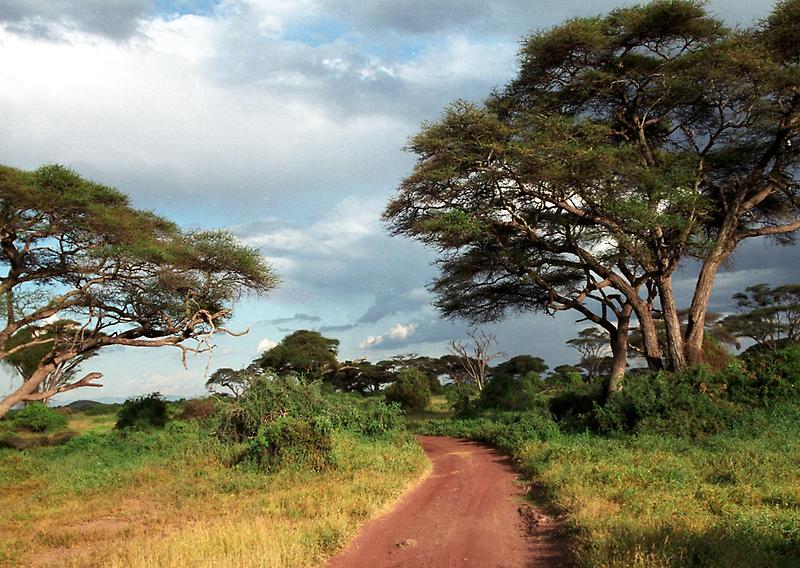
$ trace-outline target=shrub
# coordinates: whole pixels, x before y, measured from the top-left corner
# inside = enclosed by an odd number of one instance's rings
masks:
[[[121,430],[145,430],[151,428],[163,428],[168,421],[167,404],[163,398],[159,393],[152,393],[148,395],[132,398],[125,401],[122,405],[117,415],[117,420],[115,428]]]
[[[426,408],[430,402],[431,394],[428,378],[421,372],[415,369],[405,369],[400,372],[396,381],[386,389],[385,397],[387,402],[393,403],[397,403],[405,410],[422,410]]]
[[[474,385],[450,383],[444,387],[445,398],[452,409],[456,417],[466,417],[473,416],[477,411],[477,401],[479,393],[478,389]]]
[[[66,420],[65,416],[40,402],[34,402],[17,412],[14,416],[13,424],[15,428],[38,433],[57,431],[66,427]]]
[[[751,348],[742,356],[740,364],[730,365],[723,376],[727,382],[731,400],[748,404],[770,405],[784,401],[792,401],[800,399],[800,344],[779,344],[774,350],[767,347]]]
[[[735,413],[716,377],[703,366],[676,373],[660,373],[652,375],[635,374],[625,379],[623,391],[614,394],[604,406],[596,405],[594,415],[597,430],[602,433],[620,432],[633,433],[647,432],[694,436],[722,431],[735,422]]]
[[[180,420],[200,419],[204,419],[213,415],[216,410],[216,401],[212,398],[207,398],[205,399],[194,399],[186,401],[178,417]]]
[[[264,375],[253,380],[247,390],[240,399],[221,406],[217,415],[216,433],[221,441],[231,443],[245,443],[245,450],[234,462],[243,459],[269,470],[275,470],[286,466],[307,467],[318,470],[326,469],[335,465],[332,450],[333,410],[321,393],[319,382],[308,382],[293,376]]]
[[[319,471],[325,470],[335,465],[331,435],[332,427],[331,421],[324,417],[308,420],[285,416],[263,425],[256,436],[249,441],[246,457],[265,469],[273,471],[285,467],[306,467]]]
[[[529,374],[518,378],[505,374],[498,374],[490,379],[484,387],[480,395],[479,404],[481,408],[488,408],[504,410],[527,410],[546,407],[546,401],[540,394],[542,384],[537,374]]]
[[[221,405],[215,429],[221,440],[231,442],[242,442],[256,437],[262,427],[283,417],[310,420],[318,416],[331,414],[329,405],[323,396],[318,382],[308,382],[293,376],[262,375],[252,381],[250,386],[240,399]]]
[[[392,433],[396,431],[401,427],[403,411],[399,405],[394,403],[387,404],[379,400],[378,402],[370,405],[364,413],[357,432],[371,438],[378,438]]]
[[[498,417],[502,427],[498,428],[490,441],[500,449],[508,453],[515,453],[524,443],[533,441],[540,442],[551,440],[560,434],[559,429],[552,416],[544,412],[535,410],[521,413],[507,413]]]

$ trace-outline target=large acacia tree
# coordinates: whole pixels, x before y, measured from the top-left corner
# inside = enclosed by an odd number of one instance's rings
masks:
[[[337,370],[339,366],[337,357],[339,340],[325,337],[319,331],[305,330],[298,330],[283,338],[278,345],[265,352],[253,363],[263,369],[270,369],[280,374],[291,373],[297,373],[312,379],[318,379]]]
[[[800,88],[800,0],[779,1],[770,17],[753,29],[729,30],[698,1],[666,0],[614,11],[603,17],[576,19],[524,39],[519,76],[481,105],[456,102],[440,121],[426,125],[409,146],[420,158],[412,175],[406,178],[384,214],[394,232],[417,238],[442,250],[442,274],[432,287],[449,313],[476,319],[475,305],[498,306],[497,317],[506,309],[575,309],[608,332],[613,343],[626,344],[629,318],[634,316],[642,333],[644,353],[651,367],[680,368],[701,358],[706,315],[715,274],[743,239],[768,236],[785,243],[800,226],[798,183]],[[701,263],[688,318],[683,329],[672,285],[673,274],[688,257]],[[663,319],[665,331],[660,342],[654,321]]]
[[[113,345],[141,347],[174,346],[185,354],[211,349],[213,334],[228,332],[224,325],[232,314],[233,304],[245,293],[263,293],[276,286],[277,278],[258,252],[239,243],[232,235],[221,231],[182,232],[176,225],[152,213],[132,208],[125,194],[88,180],[61,166],[52,165],[30,172],[0,166],[0,317],[0,359],[26,363],[22,385],[0,401],[0,417],[19,402],[48,399],[55,394],[83,386],[96,386],[100,373],[90,373],[79,379],[71,378],[75,363],[83,361],[104,347]]]

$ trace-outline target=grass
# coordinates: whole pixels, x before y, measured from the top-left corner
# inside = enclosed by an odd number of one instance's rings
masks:
[[[531,433],[527,439],[502,435],[509,430],[490,416],[469,420],[442,419],[416,422],[416,431],[462,436],[492,441],[509,451],[532,480],[544,489],[549,499],[565,512],[572,532],[576,557],[580,566],[661,568],[694,566],[713,567],[800,567],[800,408],[787,406],[756,419],[758,429],[717,434],[695,439],[653,434],[609,437],[590,434]]]
[[[337,469],[323,473],[289,469],[270,475],[245,466],[226,467],[223,453],[213,446],[195,422],[171,422],[163,432],[121,434],[110,432],[114,416],[84,417],[78,414],[70,417],[70,427],[83,433],[66,445],[25,451],[0,450],[0,565],[23,566],[311,566],[322,562],[356,532],[359,525],[403,492],[426,468],[428,463],[418,445],[410,437],[373,441],[351,434],[335,433],[334,442]]]

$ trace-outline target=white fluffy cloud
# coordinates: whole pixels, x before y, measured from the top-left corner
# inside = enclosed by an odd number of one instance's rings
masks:
[[[278,343],[268,338],[264,338],[258,343],[257,347],[257,351],[260,353],[267,351],[277,346]]]
[[[359,344],[359,348],[364,349],[372,349],[384,344],[399,345],[405,342],[415,333],[417,326],[412,323],[406,324],[400,323],[396,323],[392,328],[382,335],[367,337],[364,341]]]

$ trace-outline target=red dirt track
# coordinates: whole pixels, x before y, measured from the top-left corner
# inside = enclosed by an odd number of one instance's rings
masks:
[[[555,567],[568,565],[567,549],[558,520],[538,512],[529,512],[524,519],[520,511],[526,489],[516,482],[517,477],[508,459],[489,447],[465,440],[440,437],[420,436],[420,442],[433,464],[433,470],[425,480],[402,499],[391,511],[368,523],[344,551],[331,559],[327,568],[442,568],[449,567],[514,568],[540,566]]]

